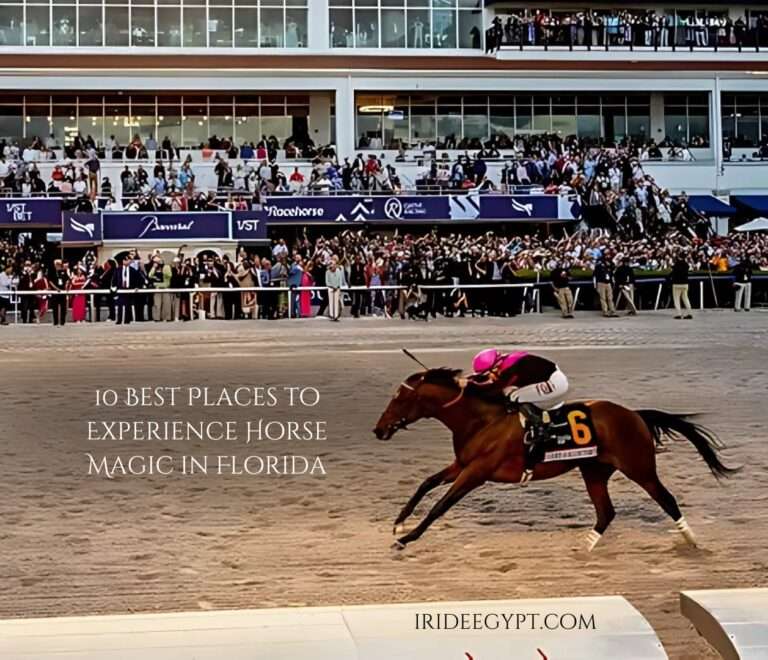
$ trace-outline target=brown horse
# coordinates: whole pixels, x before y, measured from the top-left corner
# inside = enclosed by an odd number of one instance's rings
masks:
[[[486,482],[520,483],[524,472],[524,428],[518,415],[508,413],[506,399],[490,397],[481,388],[458,382],[462,371],[442,368],[426,370],[412,375],[402,383],[374,428],[375,436],[381,440],[388,440],[398,431],[421,419],[435,418],[452,431],[455,461],[425,480],[395,520],[394,534],[401,533],[403,524],[426,494],[442,484],[451,484],[449,489],[417,526],[398,540],[393,547],[400,549],[419,538],[431,524],[466,495]],[[656,410],[632,410],[608,401],[589,401],[589,406],[596,435],[597,457],[584,459],[541,463],[534,468],[532,480],[551,479],[579,467],[597,515],[597,520],[587,539],[587,551],[593,549],[615,516],[615,511],[608,492],[608,481],[617,469],[642,487],[674,521],[677,529],[691,545],[696,545],[696,540],[673,496],[660,481],[656,468],[656,448],[663,436],[681,435],[692,442],[716,478],[728,476],[737,470],[726,467],[720,460],[717,450],[724,447],[713,432],[688,420],[691,415],[678,415]]]

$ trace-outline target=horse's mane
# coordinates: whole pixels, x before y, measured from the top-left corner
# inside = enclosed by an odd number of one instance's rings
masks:
[[[413,377],[417,376],[421,377],[424,383],[454,387],[458,386],[456,379],[462,375],[463,370],[444,367],[428,369],[427,371],[420,374],[414,374]],[[500,391],[478,385],[471,382],[464,388],[464,395],[478,398],[487,403],[503,406],[506,406],[507,402],[506,397]]]

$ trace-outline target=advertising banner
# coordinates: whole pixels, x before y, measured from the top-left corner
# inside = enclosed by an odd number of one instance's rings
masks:
[[[89,243],[93,244],[100,243],[102,239],[102,228],[100,215],[93,213],[70,213],[64,212],[62,219],[62,231],[64,243]]]
[[[263,212],[259,211],[236,211],[232,213],[232,238],[243,242],[265,240],[267,237],[267,224],[263,218]]]
[[[268,198],[263,208],[264,218],[269,224],[370,223],[433,222],[460,221],[524,221],[571,220],[575,217],[571,201],[558,195],[516,195],[447,194],[447,195],[394,196],[284,197]]]
[[[134,212],[107,212],[102,214],[103,240],[225,240],[230,239],[230,216],[229,212],[195,213],[156,212],[152,213]]]
[[[55,198],[9,198],[0,200],[0,228],[48,227],[57,228],[61,226],[61,199]]]

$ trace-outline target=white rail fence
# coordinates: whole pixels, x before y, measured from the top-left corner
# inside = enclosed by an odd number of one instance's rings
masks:
[[[282,295],[287,296],[287,318],[296,318],[295,297],[303,292],[317,293],[328,292],[332,288],[325,286],[291,287],[278,286],[274,287],[205,287],[183,288],[89,289],[77,289],[62,291],[48,289],[42,290],[0,292],[0,296],[9,297],[15,321],[19,320],[21,298],[27,296],[36,298],[58,296],[88,296],[88,316],[91,321],[95,313],[94,296],[110,296],[113,301],[119,296],[130,296],[129,302],[134,308],[137,304],[136,296],[176,295],[187,298],[190,318],[197,312],[197,319],[206,318],[201,296],[207,294],[231,294],[252,293],[275,297]],[[365,293],[410,291],[414,300],[432,291],[456,292],[482,290],[494,292],[515,289],[522,290],[519,314],[542,312],[541,293],[542,288],[551,288],[551,283],[538,281],[524,283],[424,285],[404,286],[398,285],[364,286],[344,286],[339,288],[343,293],[350,294],[357,292]],[[634,288],[656,286],[654,310],[659,310],[664,287],[668,285],[667,279],[661,278],[636,281]],[[693,287],[698,285],[699,308],[704,309],[707,278],[691,278]],[[593,284],[588,281],[575,281],[570,284],[574,292],[574,307],[578,302],[582,289],[593,289]],[[617,304],[620,296],[619,287],[613,287]],[[110,307],[110,302],[97,307]]]

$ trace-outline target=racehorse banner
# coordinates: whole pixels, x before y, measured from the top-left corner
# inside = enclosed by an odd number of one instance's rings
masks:
[[[407,222],[490,221],[523,221],[572,220],[578,217],[579,207],[571,198],[554,195],[483,195],[471,194],[460,194],[405,196],[359,196],[303,197],[298,196],[269,198],[263,206],[264,220],[270,224],[307,224],[378,223],[395,224]]]

